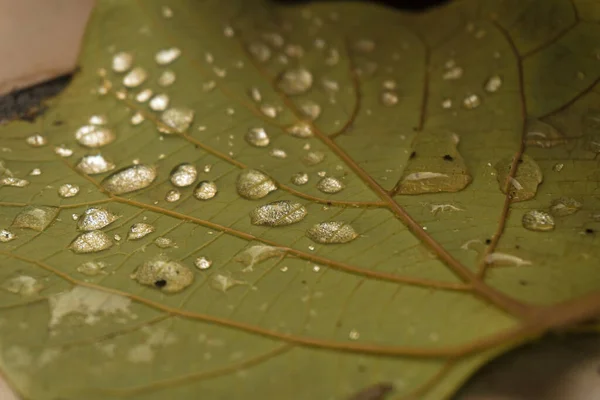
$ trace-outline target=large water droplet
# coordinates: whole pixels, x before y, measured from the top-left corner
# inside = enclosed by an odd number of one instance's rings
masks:
[[[81,158],[77,164],[76,168],[87,175],[91,175],[104,173],[112,170],[115,168],[115,164],[111,161],[107,159],[101,154],[94,155],[88,155]]]
[[[56,207],[44,206],[28,206],[16,215],[11,227],[20,228],[24,228],[39,231],[45,230],[53,221],[57,216],[60,210]]]
[[[296,68],[288,69],[281,74],[278,80],[277,85],[282,92],[288,95],[297,95],[305,93],[312,87],[313,81],[313,77],[310,71],[303,67],[298,67]]]
[[[282,248],[272,246],[262,245],[255,245],[246,249],[235,258],[235,260],[245,265],[247,267],[243,271],[252,271],[254,265],[271,258],[278,257],[283,257],[285,254],[285,250]]]
[[[116,195],[128,193],[146,188],[156,179],[157,175],[156,167],[140,164],[138,165],[132,165],[114,173],[102,181],[103,188],[109,192]]]
[[[119,52],[114,55],[112,61],[112,68],[114,72],[121,73],[128,71],[131,67],[133,63],[133,54],[126,52]]]
[[[108,128],[95,125],[84,125],[77,130],[75,134],[76,139],[80,145],[90,148],[98,148],[107,145],[111,143],[116,139],[116,135],[112,130]]]
[[[130,227],[127,238],[129,240],[137,240],[142,238],[155,231],[155,226],[145,223],[135,223]]]
[[[80,189],[78,185],[74,184],[70,184],[68,183],[60,186],[57,191],[59,196],[63,198],[70,198],[75,196],[79,193]]]
[[[318,243],[327,244],[337,244],[350,242],[358,237],[358,235],[352,226],[347,223],[339,221],[331,221],[317,224],[307,230],[306,235],[312,240]]]
[[[275,182],[267,175],[260,171],[252,169],[244,169],[238,176],[236,184],[237,191],[239,195],[245,198],[253,200],[261,199],[268,195],[271,192],[277,189]]]
[[[266,131],[262,128],[252,128],[247,132],[245,136],[245,140],[251,145],[257,147],[266,147],[270,144],[270,139]]]
[[[292,174],[291,181],[292,183],[299,186],[306,184],[309,180],[309,175],[306,173],[297,173],[293,175]]]
[[[213,261],[207,258],[208,257],[200,256],[202,257],[197,257],[194,262],[194,264],[198,269],[203,270],[209,269],[212,265]]]
[[[282,226],[293,224],[301,221],[307,215],[307,211],[305,207],[299,203],[286,200],[282,200],[269,203],[258,207],[250,213],[251,223],[255,225]]]
[[[543,148],[549,148],[566,143],[566,140],[562,133],[561,133],[551,125],[534,118],[528,118],[527,120],[525,140],[526,138],[526,144]]]
[[[83,231],[89,231],[101,229],[107,226],[115,221],[120,218],[120,217],[103,208],[99,207],[92,207],[87,209],[79,219],[77,225],[77,229]]]
[[[555,216],[560,217],[571,215],[577,212],[582,207],[582,203],[573,198],[566,197],[562,197],[552,201],[550,207],[550,213]]]
[[[314,132],[313,131],[312,126],[309,122],[305,121],[299,121],[286,128],[286,131],[292,136],[305,139],[314,136]]]
[[[522,219],[523,228],[524,227],[529,230],[536,231],[552,231],[555,227],[555,222],[553,217],[549,214],[545,212],[537,210],[527,211],[523,216]]]
[[[334,194],[339,192],[343,190],[345,186],[340,180],[334,177],[323,177],[317,184],[317,189],[324,193],[330,194]]]
[[[20,188],[28,186],[31,183],[27,180],[10,176],[6,176],[1,178],[0,179],[0,187],[3,186],[18,187]]]
[[[144,83],[148,76],[146,70],[140,67],[135,67],[123,77],[123,85],[129,88],[133,88],[138,86]]]
[[[138,268],[131,277],[141,284],[157,288],[166,293],[176,293],[181,291],[193,283],[194,275],[190,269],[179,262],[168,259],[165,255],[161,255],[146,262]]]
[[[98,252],[111,248],[114,244],[111,238],[105,232],[98,230],[87,232],[81,234],[73,241],[69,247],[75,253],[80,254]]]
[[[2,284],[2,288],[14,294],[18,294],[24,296],[31,296],[36,294],[41,291],[45,287],[42,283],[35,278],[30,276],[25,275],[21,275],[10,279]]]
[[[496,163],[495,167],[497,171],[497,179],[499,186],[503,193],[508,193],[511,197],[512,201],[522,201],[530,199],[536,195],[538,186],[543,181],[543,175],[541,170],[537,163],[532,158],[523,154],[518,164],[518,168],[515,177],[511,178],[507,186],[507,181],[514,157],[507,157],[502,159]]]
[[[158,51],[155,55],[155,60],[157,64],[162,65],[166,65],[171,63],[181,55],[181,50],[177,48],[173,47],[171,48],[165,49]]]
[[[201,181],[194,190],[194,197],[199,200],[208,200],[214,198],[218,192],[218,189],[216,183],[212,181]]]
[[[9,242],[17,238],[17,236],[12,232],[6,229],[1,229],[0,232],[0,243],[4,243]]]
[[[162,113],[161,117],[161,121],[174,130],[179,133],[184,133],[189,127],[193,121],[194,117],[194,111],[190,109],[186,108],[170,108]]]
[[[77,267],[77,271],[85,275],[90,276],[103,275],[107,273],[103,270],[107,267],[106,263],[99,261],[89,261],[83,263]]]
[[[193,164],[187,163],[182,163],[173,169],[170,175],[170,180],[173,185],[177,187],[185,187],[189,186],[193,184],[197,178],[197,168]]]

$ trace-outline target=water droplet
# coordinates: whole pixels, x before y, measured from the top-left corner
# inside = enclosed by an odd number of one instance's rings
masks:
[[[168,107],[169,101],[169,96],[166,94],[162,93],[156,95],[150,100],[149,105],[150,108],[155,111],[164,111]]]
[[[577,212],[582,207],[582,203],[573,198],[566,197],[562,197],[552,201],[550,207],[550,213],[555,216],[560,217],[571,215]]]
[[[360,338],[360,334],[357,330],[353,329],[349,332],[349,336],[348,334],[350,340],[358,340]]]
[[[252,169],[244,169],[238,176],[236,184],[238,194],[244,198],[254,200],[261,199],[268,195],[271,192],[277,189],[275,182],[268,176],[260,171]]]
[[[170,108],[162,113],[161,117],[161,121],[167,125],[170,128],[174,129],[176,132],[183,133],[187,130],[193,121],[194,117],[194,111],[190,109],[186,108]]]
[[[206,257],[202,256],[195,259],[194,264],[198,269],[203,270],[209,269],[212,265],[213,261],[209,259]]]
[[[446,71],[444,72],[443,77],[444,80],[455,80],[460,79],[463,75],[464,69],[458,66],[453,66]]]
[[[89,261],[83,263],[77,267],[77,271],[88,276],[92,276],[103,275],[107,273],[103,270],[107,267],[106,263],[97,261]]]
[[[116,138],[114,131],[108,128],[95,125],[83,125],[76,131],[75,136],[76,139],[80,145],[90,148],[98,148],[109,144],[113,142]]]
[[[89,155],[82,157],[79,161],[76,166],[77,169],[86,174],[91,175],[104,173],[112,170],[115,168],[115,164],[105,158],[100,154],[94,155]]]
[[[176,244],[172,239],[164,237],[159,237],[154,240],[155,245],[160,248],[167,248],[176,247]]]
[[[537,210],[533,210],[525,213],[522,218],[522,223],[525,228],[529,230],[536,231],[550,231],[554,229],[555,225],[554,218],[549,214],[545,212]]]
[[[269,60],[271,56],[271,51],[269,47],[265,44],[261,42],[252,42],[248,47],[249,52],[257,61],[261,62],[265,62]]]
[[[193,184],[197,178],[197,168],[193,165],[189,163],[182,163],[174,168],[171,172],[170,176],[170,180],[173,185],[177,187],[187,187]]]
[[[157,288],[166,293],[176,293],[181,291],[193,283],[194,275],[191,269],[176,261],[168,259],[165,255],[160,255],[140,265],[131,277],[139,283],[145,285]]]
[[[292,174],[291,181],[292,183],[299,186],[306,184],[309,180],[309,175],[306,173],[297,173],[293,175]]]
[[[237,256],[234,259],[247,267],[243,269],[245,272],[252,271],[254,266],[259,263],[268,259],[276,257],[283,257],[286,251],[282,248],[272,246],[262,245],[253,245],[245,250]]]
[[[497,252],[488,254],[484,259],[486,264],[492,264],[521,266],[530,265],[532,264],[532,262],[513,255]]]
[[[161,8],[161,12],[162,16],[166,19],[169,19],[173,17],[173,12],[171,8],[167,6],[162,6]]]
[[[481,101],[480,97],[476,94],[468,94],[463,100],[463,107],[467,109],[474,109],[480,106],[481,102]]]
[[[288,127],[287,126],[286,130],[290,135],[299,138],[305,139],[314,136],[314,132],[313,131],[312,126],[309,122],[305,121],[299,121]]]
[[[128,193],[146,188],[156,179],[157,175],[156,167],[140,164],[127,167],[112,174],[103,180],[102,183],[103,188],[109,192],[116,195]]]
[[[113,239],[114,237],[114,240],[118,242],[121,241],[122,238],[121,237],[119,234],[114,234]]]
[[[133,126],[141,124],[145,119],[145,118],[141,112],[137,112],[131,116],[130,122]]]
[[[345,185],[338,179],[334,177],[324,177],[318,182],[317,187],[321,192],[329,194],[334,194],[339,192],[344,189]]]
[[[307,230],[306,235],[312,240],[318,243],[327,244],[338,244],[350,242],[358,237],[358,235],[352,226],[344,222],[336,221],[332,221],[330,222],[325,222],[317,224]]]
[[[101,229],[107,226],[118,219],[120,217],[103,208],[97,207],[91,207],[86,210],[82,216],[78,219],[77,229],[83,231],[89,231]]]
[[[142,238],[155,231],[155,226],[145,223],[135,223],[130,227],[127,238],[129,240],[137,240]]]
[[[35,134],[26,138],[26,143],[30,146],[35,148],[42,147],[46,145],[47,145],[48,141],[46,137],[39,134]]]
[[[299,222],[307,216],[307,211],[305,207],[299,203],[286,200],[282,200],[269,203],[255,208],[250,214],[251,223],[254,225],[279,226],[285,226]]]
[[[216,183],[212,181],[201,181],[194,190],[194,197],[199,200],[208,200],[213,198],[217,195],[218,189]]]
[[[80,190],[79,186],[75,184],[71,184],[67,183],[62,185],[58,188],[58,195],[63,198],[68,198],[76,196],[79,192]]]
[[[274,148],[270,150],[269,155],[275,158],[283,159],[287,158],[287,153],[285,150],[277,148]]]
[[[24,179],[17,178],[15,177],[7,176],[0,179],[0,187],[2,186],[19,187],[21,188],[26,186],[30,184],[30,182]]]
[[[262,95],[259,88],[255,87],[252,87],[249,92],[250,96],[255,102],[260,103],[262,100]]]
[[[452,99],[448,98],[444,98],[442,101],[441,105],[443,109],[448,109],[452,108]]]
[[[332,94],[339,91],[339,84],[337,81],[327,78],[322,78],[321,83],[324,89],[331,94]]]
[[[165,49],[158,51],[155,55],[155,60],[157,64],[161,65],[165,65],[169,64],[178,58],[181,54],[181,50],[175,47],[170,47],[172,48]]]
[[[54,148],[56,154],[61,157],[69,157],[73,154],[73,150],[63,145],[61,145]]]
[[[42,174],[42,173],[41,169],[37,168],[35,168],[31,170],[29,174],[31,176],[38,176]]]
[[[239,280],[232,278],[230,274],[216,274],[211,278],[210,285],[211,287],[224,293],[230,289],[236,286],[242,285],[246,285],[247,282]]]
[[[166,87],[172,85],[176,80],[176,75],[174,71],[167,69],[162,72],[157,81],[158,85],[164,87]]]
[[[6,229],[1,229],[0,232],[0,242],[3,243],[9,242],[17,238],[17,236],[12,232]]]
[[[261,112],[266,116],[270,118],[276,118],[278,114],[278,111],[276,107],[270,104],[262,104],[260,107]]]
[[[300,104],[300,111],[307,117],[312,121],[314,121],[320,116],[321,112],[321,106],[317,103],[308,99]]]
[[[105,232],[98,230],[87,232],[81,234],[71,243],[70,248],[74,253],[80,254],[96,252],[102,251],[111,248],[114,244],[112,240]]]
[[[391,91],[385,91],[381,93],[381,98],[380,96],[381,101],[384,106],[393,106],[397,104],[398,102],[398,97],[396,93]]]
[[[558,163],[553,166],[553,171],[558,172],[562,171],[563,167],[564,169],[564,164],[562,163]]]
[[[129,88],[133,88],[139,86],[144,83],[148,76],[146,70],[140,67],[135,67],[123,77],[123,85]]]
[[[98,115],[91,115],[88,121],[89,123],[90,124],[98,126],[104,125],[108,123],[108,119],[106,115],[100,114],[96,114]]]
[[[319,164],[320,163],[325,160],[326,154],[320,151],[311,151],[306,154],[303,158],[304,163],[310,166]]]
[[[112,68],[114,72],[118,73],[122,73],[128,71],[132,67],[133,61],[133,54],[126,52],[119,52],[114,55],[112,61]]]
[[[136,94],[135,98],[137,102],[143,103],[147,101],[152,97],[153,91],[150,89],[145,89]]]
[[[550,148],[564,144],[567,142],[563,134],[560,132],[553,126],[549,124],[533,118],[528,118],[527,120],[525,140],[526,138],[526,144],[543,148]]]
[[[507,180],[513,161],[513,157],[507,157],[502,159],[496,163],[495,168],[497,171],[497,179],[500,188],[503,193],[509,193],[511,197],[512,201],[523,201],[533,198],[537,192],[538,185],[543,181],[543,175],[541,169],[535,161],[527,155],[522,155],[516,174],[510,181],[507,188]]]
[[[59,213],[59,209],[55,207],[45,206],[28,206],[16,215],[11,227],[31,229],[38,231],[43,231],[49,226]]]
[[[41,291],[45,286],[35,278],[25,275],[21,275],[8,280],[2,284],[2,288],[13,294],[18,294],[24,296],[31,296],[36,294]]]
[[[483,87],[486,92],[490,93],[494,93],[498,91],[501,87],[503,83],[503,81],[500,75],[491,75],[485,82]]]
[[[169,202],[170,203],[176,202],[181,199],[181,194],[179,190],[175,189],[172,189],[167,192],[165,196],[165,201]]]
[[[266,147],[270,144],[270,139],[264,128],[252,128],[245,134],[245,140],[251,145],[257,147]]]
[[[278,87],[284,94],[291,95],[297,95],[305,93],[312,87],[313,81],[313,77],[310,71],[303,67],[298,67],[284,71],[280,76],[277,83]]]

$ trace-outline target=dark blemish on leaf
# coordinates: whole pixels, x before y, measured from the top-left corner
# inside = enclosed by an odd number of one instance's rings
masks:
[[[454,159],[451,155],[447,154],[443,156],[443,159],[446,161],[453,161]]]
[[[515,249],[520,249],[520,245],[516,244],[518,245],[515,245]]]
[[[527,286],[529,284],[528,281],[524,280],[519,280],[519,284],[523,286]]]
[[[393,390],[393,385],[390,383],[379,383],[362,390],[351,396],[346,399],[348,400],[384,400],[387,395]]]
[[[523,163],[523,159],[521,158],[519,158],[518,161],[519,164]]]
[[[414,151],[412,152],[411,153],[409,157],[409,159],[414,159],[416,156],[416,152]]]
[[[62,126],[64,123],[64,121],[60,120],[56,120],[52,122],[52,125],[55,126]]]
[[[329,202],[325,203],[328,205],[326,206],[332,206],[332,202],[327,201]]]
[[[487,239],[484,241],[486,242],[484,243],[488,245],[491,244],[492,240],[491,242],[491,239]]]
[[[302,280],[301,283],[303,284],[307,284],[307,281],[306,280]]]
[[[154,282],[154,285],[159,288],[165,287],[167,283],[166,280],[162,279]]]
[[[585,229],[585,233],[590,235],[595,233],[595,230],[590,228],[586,228],[588,229]]]

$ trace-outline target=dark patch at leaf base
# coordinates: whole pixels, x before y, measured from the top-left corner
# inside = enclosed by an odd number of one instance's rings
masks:
[[[393,390],[393,384],[385,382],[383,383],[379,383],[366,388],[350,396],[347,400],[384,400]]]
[[[440,6],[447,3],[452,0],[369,0],[366,2],[376,3],[402,10],[411,11],[425,11],[432,7]],[[311,3],[316,1],[312,0],[271,0],[277,3],[287,3],[292,4],[307,3]],[[337,1],[335,0],[328,0],[331,1]]]

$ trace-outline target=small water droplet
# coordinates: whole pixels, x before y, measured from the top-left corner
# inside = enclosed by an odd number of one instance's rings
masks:
[[[197,168],[193,164],[187,163],[182,163],[174,168],[171,172],[170,176],[170,180],[173,185],[177,187],[186,187],[190,186],[194,183],[197,178]]]
[[[98,126],[104,125],[108,123],[108,119],[106,115],[100,114],[96,114],[98,115],[91,115],[88,121],[89,123],[90,124]]]
[[[485,82],[483,87],[486,92],[490,93],[494,93],[498,91],[501,87],[503,83],[502,77],[499,75],[491,75]]]
[[[577,212],[582,207],[582,203],[573,198],[567,197],[562,197],[552,201],[550,207],[550,213],[555,216],[560,217],[571,215]]]
[[[123,85],[129,88],[133,88],[139,86],[144,83],[148,76],[146,70],[141,67],[135,67],[123,77]]]
[[[269,155],[275,158],[283,159],[287,158],[287,153],[285,150],[278,148],[274,148],[269,151]]]
[[[467,109],[474,109],[480,106],[481,102],[481,101],[480,97],[476,94],[468,94],[463,100],[463,107]]]
[[[260,107],[261,112],[266,116],[270,118],[276,118],[278,114],[278,111],[276,107],[270,104],[262,104]]]
[[[358,340],[360,338],[360,334],[357,330],[353,329],[349,332],[349,339],[352,340]]]
[[[214,198],[218,192],[218,188],[215,182],[211,181],[201,181],[194,190],[194,197],[199,200],[208,200]]]
[[[246,285],[247,282],[239,280],[232,278],[230,274],[217,274],[211,277],[210,285],[211,287],[224,293],[230,289],[236,286],[242,285]]]
[[[147,101],[152,97],[153,93],[154,92],[150,89],[144,89],[137,93],[135,97],[136,101],[140,103],[143,103]]]
[[[174,130],[179,133],[184,133],[189,127],[193,121],[194,117],[194,111],[190,109],[186,108],[170,108],[162,113],[161,117],[161,121]]]
[[[41,169],[37,168],[35,168],[31,170],[29,174],[31,176],[38,176],[42,174],[42,173]]]
[[[97,148],[102,147],[111,143],[117,138],[113,130],[108,128],[95,125],[84,125],[79,128],[75,133],[75,137],[79,144],[86,147],[91,148]]]
[[[264,128],[252,128],[245,134],[245,140],[251,145],[257,147],[266,147],[270,144],[270,139]]]
[[[502,159],[496,163],[495,168],[497,171],[497,179],[499,186],[503,193],[509,193],[513,202],[522,201],[533,198],[537,192],[538,185],[542,182],[543,178],[542,172],[536,161],[527,155],[522,155],[518,167],[516,174],[510,181],[507,188],[507,181],[513,161],[513,157],[507,157]]]
[[[555,225],[554,218],[549,214],[545,212],[537,210],[533,210],[525,213],[522,218],[522,223],[525,228],[529,230],[536,231],[550,231],[554,229]]]
[[[245,198],[253,200],[261,199],[268,195],[271,192],[277,189],[275,182],[267,175],[260,171],[252,169],[244,169],[238,176],[236,184],[237,191],[239,195]]]
[[[135,126],[141,124],[145,119],[145,118],[141,112],[136,112],[136,113],[132,115],[130,119],[130,123]]]
[[[350,242],[358,237],[358,235],[352,226],[344,222],[338,221],[332,221],[315,224],[314,226],[307,230],[306,235],[312,240],[318,243],[327,244],[338,244]]]
[[[171,8],[167,6],[162,6],[161,8],[161,12],[162,16],[166,19],[169,19],[173,17],[173,12]]]
[[[202,256],[195,259],[194,264],[198,269],[203,270],[209,269],[212,265],[213,261],[209,259],[206,257]]]
[[[164,87],[166,87],[172,85],[176,80],[176,75],[174,71],[168,69],[163,71],[157,80],[158,85]]]
[[[535,146],[543,148],[550,148],[564,144],[567,142],[563,134],[557,130],[554,126],[534,118],[528,118],[527,120],[525,140],[527,145]]]
[[[317,103],[313,101],[309,100],[305,100],[307,101],[303,101],[300,105],[300,111],[307,117],[312,121],[314,121],[320,116],[321,112],[321,106]]]
[[[339,192],[344,189],[345,185],[338,179],[334,177],[323,177],[317,184],[317,189],[324,193],[330,194],[334,194]]]
[[[271,56],[271,51],[269,47],[265,44],[261,42],[252,42],[248,47],[249,52],[257,61],[261,62],[265,62],[269,60]]]
[[[171,260],[164,255],[160,255],[139,266],[131,277],[140,284],[157,288],[166,293],[176,293],[181,291],[193,283],[194,277],[192,270],[177,261]]]
[[[54,148],[55,152],[58,156],[68,158],[66,157],[70,157],[73,153],[73,150],[63,145],[61,145]]]
[[[90,276],[103,275],[107,273],[103,270],[107,267],[106,263],[98,261],[89,261],[83,263],[77,267],[77,271],[85,275]]]
[[[35,134],[26,138],[26,143],[30,146],[35,148],[42,147],[46,145],[47,145],[48,141],[46,137],[39,134]]]
[[[17,236],[12,232],[6,229],[1,229],[0,232],[0,242],[3,243],[9,242],[17,238]]]
[[[172,189],[168,191],[165,196],[165,201],[169,202],[170,203],[176,202],[181,199],[181,194],[179,190],[175,189]]]
[[[114,234],[113,239],[114,237],[114,240],[118,242],[121,241],[122,238],[121,237],[119,234]]]
[[[24,296],[31,296],[36,294],[41,291],[45,286],[35,278],[30,276],[25,275],[21,275],[8,280],[2,284],[2,288],[13,294],[18,294]]]
[[[306,154],[303,158],[304,163],[310,166],[319,164],[320,163],[325,160],[326,154],[320,151],[311,151]]]
[[[464,71],[462,67],[456,66],[452,66],[444,72],[443,77],[444,80],[455,80],[460,79],[463,75]]]
[[[292,174],[291,181],[292,183],[299,186],[306,184],[309,180],[309,175],[306,173],[297,173],[293,175]]]
[[[77,169],[86,174],[91,175],[104,173],[112,170],[115,168],[115,164],[105,158],[100,154],[94,155],[89,155],[82,157],[79,161],[76,166]]]
[[[68,198],[76,196],[79,193],[80,189],[78,185],[74,184],[67,183],[62,185],[58,188],[58,195],[63,198]]]
[[[269,203],[255,208],[250,214],[251,223],[254,225],[279,226],[285,226],[299,222],[307,216],[307,211],[305,207],[299,203],[286,200],[282,200]]]
[[[133,59],[134,59],[132,54],[127,52],[118,52],[113,56],[112,61],[112,68],[114,72],[118,73],[122,73],[127,71],[131,68],[133,63]]]
[[[332,79],[327,78],[322,78],[321,83],[321,84],[325,90],[331,94],[332,94],[339,91],[339,83],[336,81]]]
[[[278,87],[284,94],[291,95],[297,95],[305,93],[312,87],[313,81],[313,77],[310,71],[303,67],[298,67],[284,71],[280,76],[277,83]]]
[[[168,95],[164,93],[163,93],[155,95],[151,100],[150,99],[149,106],[150,108],[155,111],[165,111],[169,104],[169,100],[170,100]]]
[[[59,209],[55,207],[45,206],[28,206],[18,213],[13,222],[11,227],[30,229],[42,232],[49,226],[59,213]]]
[[[114,243],[110,237],[105,232],[98,230],[87,232],[81,234],[71,243],[70,248],[74,253],[81,254],[103,251],[112,247]]]
[[[135,223],[130,227],[127,238],[129,240],[137,240],[142,238],[155,231],[155,226],[145,223]]]
[[[0,178],[0,187],[5,186],[16,187],[20,187],[20,188],[28,186],[31,183],[27,180],[18,178],[10,176],[5,176],[7,177]]]
[[[181,49],[174,47],[169,48],[158,51],[155,55],[155,62],[160,65],[165,65],[169,64],[178,58],[181,54]]]
[[[253,245],[245,250],[237,256],[235,257],[235,261],[239,262],[246,266],[243,271],[247,272],[252,271],[254,266],[259,263],[268,259],[276,257],[282,257],[285,253],[284,249],[278,247],[263,245]]]
[[[289,126],[285,130],[292,136],[303,139],[313,137],[314,133],[312,127],[310,123],[306,121],[299,121]]]
[[[176,243],[171,239],[166,237],[159,237],[154,240],[155,245],[160,248],[167,248],[176,247]]]
[[[99,207],[91,207],[86,210],[80,218],[77,225],[77,229],[83,231],[88,231],[101,229],[107,226],[113,222],[120,218],[120,217],[103,208]]]
[[[558,163],[553,166],[553,170],[556,172],[560,172],[564,168],[564,164],[560,163]]]
[[[140,164],[130,166],[113,173],[102,181],[103,188],[110,193],[117,195],[133,192],[147,187],[157,178],[157,170],[152,166]]]
[[[448,109],[452,108],[452,99],[448,98],[444,98],[441,103],[441,105],[443,109]]]
[[[252,99],[253,100],[258,103],[260,103],[262,100],[262,95],[259,88],[255,87],[253,87],[249,90],[249,94]]]
[[[398,97],[396,93],[391,91],[385,91],[381,93],[381,97],[380,98],[383,105],[388,107],[396,105],[398,102]]]

